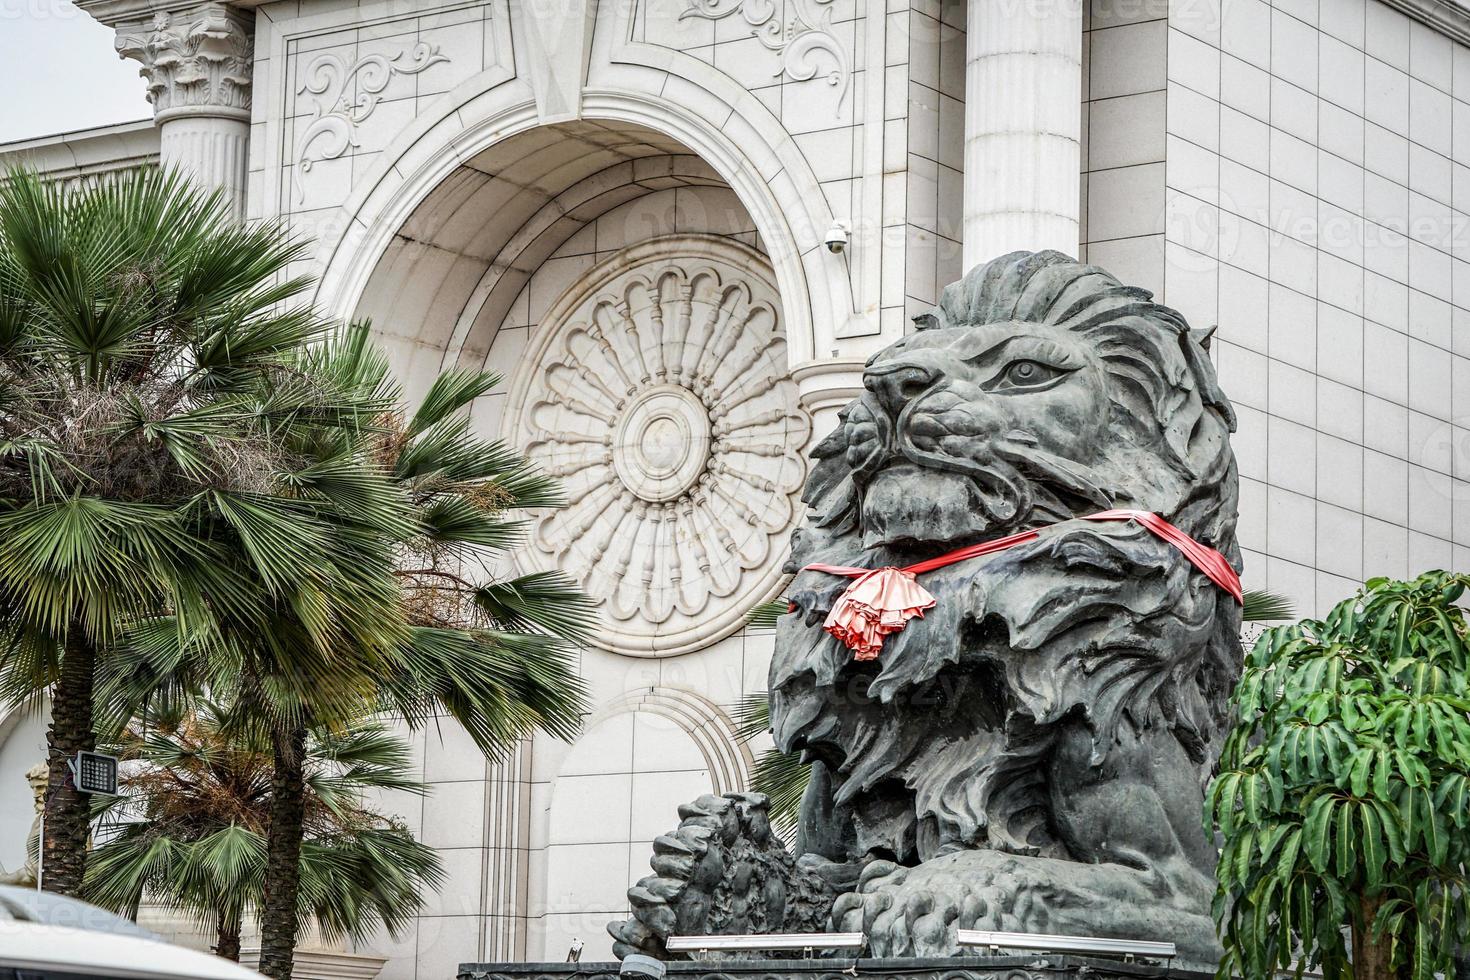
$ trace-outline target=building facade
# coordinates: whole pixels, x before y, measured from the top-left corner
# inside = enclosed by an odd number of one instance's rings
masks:
[[[389,980],[445,978],[464,960],[563,959],[573,938],[585,940],[584,960],[606,958],[605,921],[626,915],[625,887],[645,872],[650,840],[673,825],[678,802],[747,785],[755,750],[735,737],[732,705],[764,687],[771,634],[743,627],[749,608],[776,595],[809,451],[857,389],[864,358],[895,339],[970,265],[1014,248],[1058,247],[1153,292],[1199,327],[1218,326],[1211,352],[1237,409],[1245,586],[1286,593],[1304,614],[1327,609],[1367,577],[1470,564],[1470,13],[1455,0],[574,0],[278,0],[257,5],[181,0],[80,0],[148,80],[152,121],[0,147],[0,155],[72,180],[157,160],[223,189],[243,220],[272,219],[314,243],[299,271],[317,276],[316,300],[337,317],[371,318],[412,398],[446,367],[491,368],[505,381],[473,410],[479,431],[508,438],[564,482],[571,505],[533,524],[516,566],[567,571],[601,603],[602,631],[580,657],[595,707],[575,744],[539,737],[488,763],[449,721],[413,736],[432,795],[383,801],[444,856],[450,879],[407,934],[369,943]],[[13,868],[30,815],[21,775],[41,754],[41,722],[17,717],[0,721],[0,862]]]

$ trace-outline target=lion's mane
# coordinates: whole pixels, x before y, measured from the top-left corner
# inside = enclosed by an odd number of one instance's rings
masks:
[[[869,393],[848,406],[836,431],[819,445],[804,497],[810,515],[793,537],[791,596],[798,610],[780,623],[769,683],[777,744],[819,762],[816,782],[805,803],[803,847],[836,858],[883,852],[913,862],[956,847],[985,847],[1073,858],[1048,817],[1053,791],[1048,774],[1059,725],[1082,722],[1091,733],[1093,766],[1106,766],[1122,732],[1167,728],[1204,780],[1214,763],[1226,699],[1239,667],[1239,607],[1169,546],[1136,526],[1067,520],[1109,506],[1154,511],[1240,565],[1236,534],[1237,475],[1228,437],[1236,422],[1206,352],[1207,335],[1141,290],[1055,252],[1016,252],[991,261],[945,289],[936,308],[914,320],[919,331],[963,331],[989,324],[1048,325],[1083,341],[1101,366],[1106,389],[1106,444],[1085,467],[1060,459],[1022,432],[962,441],[952,469],[994,486],[1015,501],[1014,514],[1000,501],[985,536],[1031,527],[1054,526],[1032,544],[935,572],[923,578],[939,605],[888,641],[880,661],[860,664],[819,626],[846,581],[799,569],[812,561],[874,567],[928,557],[968,541],[911,540],[864,545],[865,498],[876,452],[908,457],[909,469],[950,464],[910,449],[903,427],[919,424],[912,412],[888,413]],[[909,350],[913,334],[869,359],[870,373]]]

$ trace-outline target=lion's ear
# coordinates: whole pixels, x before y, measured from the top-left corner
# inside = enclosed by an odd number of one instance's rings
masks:
[[[1218,324],[1213,324],[1207,328],[1199,329],[1191,328],[1189,332],[1192,339],[1205,351],[1209,351],[1210,347],[1211,341],[1218,328]]]
[[[930,311],[913,317],[912,320],[917,330],[939,329],[944,325],[941,318],[936,311]]]

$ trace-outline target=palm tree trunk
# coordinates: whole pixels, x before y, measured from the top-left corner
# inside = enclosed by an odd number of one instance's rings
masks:
[[[48,729],[48,773],[47,794],[43,805],[44,819],[42,850],[41,883],[46,890],[69,896],[79,893],[85,868],[89,820],[88,797],[75,789],[69,764],[79,751],[94,749],[93,700],[95,649],[78,624],[72,624],[64,647],[60,673],[53,692],[50,725]]]
[[[222,909],[218,912],[217,923],[217,940],[214,950],[219,957],[238,962],[240,958],[241,946],[241,928],[239,920],[228,914],[226,910]]]
[[[290,980],[297,933],[297,913],[300,861],[304,815],[304,769],[306,729],[298,728],[273,732],[274,765],[270,817],[267,840],[267,866],[261,922],[262,933],[260,971],[274,980]]]
[[[1387,942],[1375,941],[1371,934],[1374,917],[1383,901],[1381,897],[1362,897],[1361,902],[1361,922],[1353,925],[1352,935],[1354,980],[1396,980],[1396,974],[1390,963],[1390,950]]]

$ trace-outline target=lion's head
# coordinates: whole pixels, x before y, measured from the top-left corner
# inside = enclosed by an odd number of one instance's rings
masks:
[[[843,410],[840,428],[818,446],[805,497],[810,517],[793,538],[792,572],[813,561],[870,567],[900,565],[1024,528],[1052,527],[1033,543],[927,574],[922,581],[939,605],[888,640],[880,661],[860,665],[819,626],[846,580],[800,571],[789,592],[798,609],[781,622],[770,674],[777,743],[822,762],[826,807],[844,813],[846,849],[916,860],[952,847],[992,847],[1079,859],[1049,816],[1061,726],[1089,733],[1091,766],[1103,768],[1124,732],[1166,731],[1202,776],[1212,764],[1229,688],[1238,667],[1239,608],[1174,549],[1138,526],[1070,520],[1112,506],[1154,511],[1240,566],[1236,537],[1236,470],[1228,439],[1235,422],[1198,333],[1143,291],[1055,252],[1018,252],[993,260],[945,289],[937,307],[915,320],[918,330],[868,360],[863,395]]]

